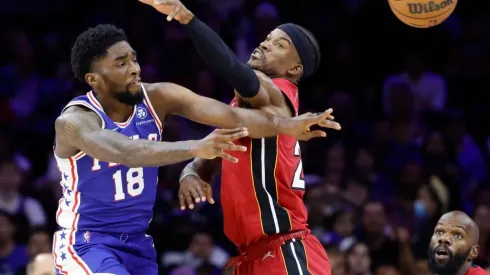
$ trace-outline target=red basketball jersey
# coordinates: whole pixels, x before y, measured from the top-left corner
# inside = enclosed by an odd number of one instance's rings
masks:
[[[466,273],[466,275],[488,275],[488,274],[485,270],[478,266],[471,266]]]
[[[234,142],[247,147],[247,152],[228,152],[240,161],[236,164],[223,160],[222,169],[222,177],[221,196],[224,219],[224,231],[227,237],[238,247],[250,244],[267,235],[307,229],[307,211],[303,201],[305,187],[299,143],[294,138],[284,135],[274,137],[258,139],[244,138]],[[295,115],[298,114],[299,101],[297,87],[286,79],[272,79],[276,86],[283,92],[294,108]],[[229,105],[239,107],[235,97]]]

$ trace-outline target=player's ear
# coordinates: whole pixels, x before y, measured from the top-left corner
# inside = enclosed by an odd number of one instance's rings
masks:
[[[478,257],[479,251],[479,246],[477,245],[473,245],[471,248],[468,258],[468,260],[472,261],[476,259]]]
[[[85,75],[85,79],[88,84],[92,87],[96,87],[97,86],[99,81],[98,81],[100,76],[98,74],[94,73],[88,73]]]
[[[289,69],[288,70],[288,74],[290,74],[292,76],[300,76],[302,74],[303,70],[303,66],[300,64],[296,64],[294,65]]]

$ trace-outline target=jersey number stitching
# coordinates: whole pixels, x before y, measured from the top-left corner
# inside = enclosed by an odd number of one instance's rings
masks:
[[[305,190],[305,182],[303,172],[303,167],[302,163],[300,145],[298,141],[295,143],[294,156],[299,158],[299,162],[294,174],[293,182],[291,188],[296,189]]]
[[[132,197],[140,196],[143,191],[144,185],[143,168],[140,167],[136,168],[131,168],[127,171],[126,176],[126,192]],[[123,187],[122,171],[119,170],[113,174],[113,178],[115,186],[115,193],[114,197],[115,201],[120,201],[125,199],[126,197]]]

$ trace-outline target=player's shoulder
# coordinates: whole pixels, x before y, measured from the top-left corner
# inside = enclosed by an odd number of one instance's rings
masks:
[[[145,90],[147,95],[152,103],[155,102],[159,102],[167,98],[178,96],[176,87],[180,87],[180,85],[174,83],[168,82],[156,82],[154,83],[143,83],[143,86]]]
[[[254,70],[261,84],[261,87],[266,89],[269,92],[279,92],[281,91],[280,87],[277,86],[274,80],[274,79],[271,78],[264,73],[260,71],[256,70]]]
[[[78,128],[82,126],[88,127],[92,125],[95,126],[100,127],[102,122],[100,116],[92,110],[83,106],[74,105],[67,108],[64,112],[59,115],[55,121],[55,127],[56,133],[67,129]]]

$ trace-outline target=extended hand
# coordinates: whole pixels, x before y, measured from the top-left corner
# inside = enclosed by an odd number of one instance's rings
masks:
[[[318,130],[310,131],[311,126],[318,125],[322,127],[331,129],[340,130],[341,128],[340,124],[334,121],[332,115],[333,109],[330,108],[324,112],[319,114],[307,113],[301,115],[293,118],[287,128],[288,129],[287,134],[292,136],[299,140],[308,140],[313,138],[322,137],[326,137],[326,133],[322,130]]]
[[[226,153],[223,151],[240,151],[245,152],[247,148],[244,146],[236,145],[232,142],[249,135],[246,128],[236,128],[234,129],[218,129],[214,131],[205,138],[197,142],[195,152],[196,157],[199,157],[205,159],[213,159],[219,157],[235,163],[239,160]]]
[[[180,181],[178,196],[181,210],[185,210],[187,206],[190,210],[194,208],[194,203],[204,202],[207,200],[210,204],[214,204],[214,201],[212,193],[212,189],[210,184],[201,180],[197,175],[193,174],[185,175]]]
[[[183,19],[193,15],[183,4],[182,4],[180,0],[137,0],[151,6],[163,14],[167,15],[167,20],[170,21],[174,19],[174,18],[182,23]]]

